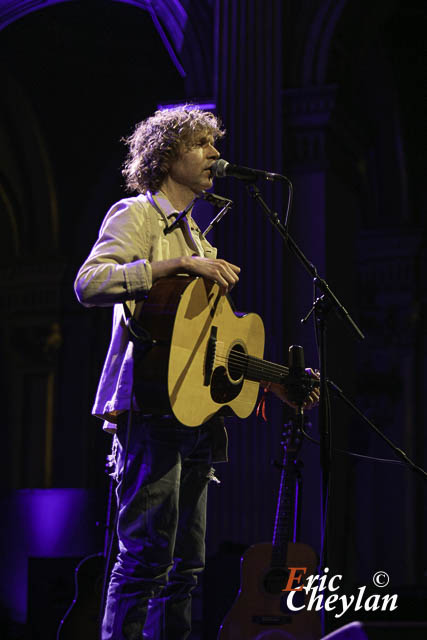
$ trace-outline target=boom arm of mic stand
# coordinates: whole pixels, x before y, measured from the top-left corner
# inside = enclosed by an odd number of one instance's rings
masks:
[[[364,335],[345,308],[332,291],[326,281],[319,277],[316,267],[310,262],[290,235],[287,229],[282,223],[277,213],[272,211],[262,197],[260,190],[256,184],[252,183],[246,185],[248,191],[252,198],[256,200],[267,215],[271,223],[278,231],[292,252],[299,260],[303,266],[315,281],[316,286],[320,289],[327,300],[330,301],[332,308],[339,317],[344,320],[351,330],[360,339],[364,339]]]

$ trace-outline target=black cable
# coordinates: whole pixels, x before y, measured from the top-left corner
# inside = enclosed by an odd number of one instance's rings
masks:
[[[402,465],[406,466],[404,462],[398,460],[379,458],[373,456],[369,456],[350,451],[337,448],[333,448],[334,452],[343,454],[362,459],[364,461],[374,461],[384,463],[388,463]],[[302,432],[305,438],[314,444],[320,447],[320,442],[311,436],[303,428]]]
[[[409,466],[406,462],[399,460],[380,458],[374,456],[370,456],[350,451],[337,448],[334,448],[333,451],[341,454],[350,456],[365,461],[377,462],[391,464],[395,464],[403,466]],[[320,446],[320,442],[308,434],[303,427],[302,432],[305,438],[309,441],[318,446]],[[412,463],[416,469],[425,474],[425,471],[419,466]]]
[[[100,625],[99,629],[100,639],[101,640],[102,630],[102,626],[107,594],[107,587],[110,571],[111,559],[115,534],[117,533],[118,521],[123,493],[125,474],[128,456],[130,437],[132,425],[133,411],[132,407],[133,395],[133,390],[132,388],[130,407],[128,414],[126,430],[126,437],[121,481],[120,488],[117,498],[117,503],[116,512],[112,529],[107,553],[105,559],[105,567],[103,581],[102,593],[100,607]]]
[[[284,226],[286,230],[288,229],[289,217],[291,209],[293,197],[293,185],[291,181],[285,176],[283,176],[283,177],[287,183],[288,187],[288,200],[285,215],[285,221]]]

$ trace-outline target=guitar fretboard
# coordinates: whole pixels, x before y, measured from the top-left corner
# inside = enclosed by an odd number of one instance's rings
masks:
[[[255,381],[263,381],[279,383],[283,383],[283,378],[288,375],[289,370],[286,366],[280,365],[248,355],[245,355],[246,367],[244,375],[247,379]]]
[[[295,537],[297,505],[297,499],[298,485],[296,481],[295,465],[295,461],[289,462],[285,451],[277,506],[272,545],[272,556],[271,565],[277,567],[285,567],[288,542],[293,542]]]

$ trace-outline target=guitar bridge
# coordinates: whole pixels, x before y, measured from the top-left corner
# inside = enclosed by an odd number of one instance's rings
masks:
[[[207,343],[206,356],[205,360],[204,375],[204,386],[210,386],[212,376],[215,359],[216,350],[217,334],[217,327],[212,325],[210,336]]]

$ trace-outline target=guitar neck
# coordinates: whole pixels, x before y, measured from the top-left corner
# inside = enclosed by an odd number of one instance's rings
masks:
[[[245,359],[245,368],[244,377],[249,380],[260,382],[261,381],[280,383],[283,383],[283,378],[289,373],[289,369],[287,367],[270,362],[253,356],[247,355]]]
[[[285,566],[286,561],[288,543],[296,541],[299,498],[299,480],[300,476],[298,460],[298,456],[301,446],[304,421],[304,414],[300,410],[292,421],[284,426],[283,439],[284,452],[278,501],[277,505],[273,536],[271,565],[275,567]]]
[[[271,566],[284,566],[286,560],[288,542],[295,542],[296,522],[298,495],[298,486],[295,473],[294,462],[290,464],[285,453],[281,477],[279,495],[276,512],[272,545],[272,553]]]
[[[281,479],[272,544],[272,566],[282,567],[286,562],[287,546],[288,542],[293,541],[295,536],[296,524],[295,520],[298,486],[295,473],[295,460],[285,451],[282,467]],[[247,355],[246,359],[245,378],[255,381],[262,381],[280,383],[284,383],[284,377],[288,375],[289,371],[288,367]]]

